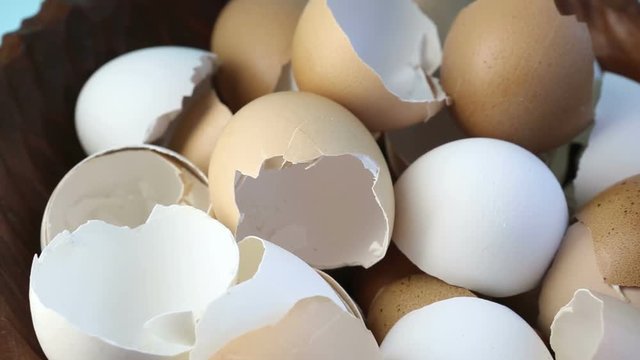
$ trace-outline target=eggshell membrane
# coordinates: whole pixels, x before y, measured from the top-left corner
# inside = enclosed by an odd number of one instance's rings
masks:
[[[606,360],[610,359],[625,360],[637,359],[640,348],[640,310],[614,298],[584,289],[579,289],[575,294],[571,302],[560,310],[554,320],[551,332],[551,346],[555,352],[556,360]]]
[[[576,215],[579,220],[588,227],[591,232],[597,263],[605,282],[613,285],[640,286],[640,175],[636,175],[620,182],[601,193],[590,202]]]
[[[212,35],[212,51],[218,55],[222,64],[215,78],[216,86],[225,102],[235,111],[256,98],[274,92],[281,77],[290,71],[286,65],[290,63],[292,40],[298,20],[308,0],[281,0],[271,1],[233,0],[228,3],[217,18]]]
[[[513,311],[501,305],[481,299],[469,297],[456,297],[434,303],[409,313],[399,320],[386,336],[381,346],[383,357],[389,359],[417,360],[422,359],[476,359],[480,360],[507,359],[534,360],[553,359],[542,341],[531,327]]]
[[[359,320],[346,313],[329,299],[322,297],[313,297],[299,300],[293,308],[274,325],[264,327],[246,334],[234,340],[228,344],[211,359],[279,359],[283,360],[312,359],[382,359],[381,353],[372,335]]]
[[[169,147],[182,154],[195,164],[201,170],[206,173],[208,169],[210,158],[218,138],[224,128],[231,119],[232,114],[226,105],[222,103],[211,86],[209,78],[196,87],[190,99],[184,101],[183,110],[176,119],[176,126],[171,136]]]
[[[92,155],[79,163],[66,174],[53,191],[44,212],[41,230],[41,247],[45,247],[53,237],[64,230],[73,231],[89,220],[102,220],[115,225],[133,227],[143,224],[156,204],[166,205],[177,204],[191,205],[206,212],[209,207],[208,183],[205,175],[186,159],[171,150],[149,145],[136,146],[110,150]]]
[[[314,296],[324,296],[333,301],[340,310],[348,312],[343,302],[332,288],[316,271],[294,255],[273,244],[255,237],[250,237],[239,242],[240,256],[240,268],[238,276],[238,284],[229,290],[226,294],[212,302],[207,308],[196,328],[196,344],[191,353],[190,360],[208,360],[228,343],[240,336],[263,327],[276,324],[299,300]]]
[[[445,1],[437,0],[414,0],[425,14],[431,18],[436,25],[441,42],[444,42],[451,26],[454,20],[458,14],[464,7],[473,2],[473,0],[449,0]]]
[[[548,336],[553,319],[560,309],[569,302],[576,291],[582,288],[589,289],[608,296],[614,297],[640,308],[640,288],[630,287],[618,287],[607,284],[604,280],[597,265],[591,233],[587,227],[580,223],[575,223],[569,228],[552,265],[548,271],[542,285],[539,301],[539,309],[538,328]]]
[[[401,128],[427,119],[437,113],[448,101],[437,80],[430,75],[439,67],[442,53],[436,27],[410,0],[402,0],[391,2],[380,0],[310,0],[300,18],[293,42],[292,65],[296,81],[301,90],[315,93],[331,98],[349,109],[373,131]]]
[[[173,46],[161,46],[132,51],[112,60],[96,71],[84,85],[79,95],[76,106],[75,119],[76,128],[80,142],[86,153],[91,154],[117,147],[136,145],[153,142],[161,138],[181,108],[183,97],[191,95],[194,88],[200,81],[213,72],[215,59],[213,54],[197,49]]]
[[[209,217],[206,213],[190,207],[174,205],[169,207],[155,206],[146,223],[135,229],[114,226],[100,221],[90,221],[71,233],[66,231],[58,235],[33,262],[30,283],[30,299],[32,316],[38,340],[49,360],[96,359],[186,359],[193,340],[194,324],[209,302],[221,295],[234,283],[239,261],[238,248],[232,234],[221,224]],[[174,329],[186,329],[184,333]]]
[[[561,241],[568,222],[568,210],[562,189],[551,171],[534,155],[519,146],[499,140],[482,138],[473,138],[455,141],[441,146],[422,156],[408,168],[395,184],[397,213],[393,240],[400,250],[423,271],[448,283],[493,297],[506,297],[532,290],[542,278]]]
[[[439,301],[455,297],[467,296],[476,297],[473,293],[463,288],[452,286],[438,279],[425,274],[415,274],[398,280],[383,288],[381,290],[374,299],[369,310],[367,318],[367,323],[377,340],[381,342],[393,325],[405,315],[410,312]]]
[[[588,126],[593,119],[593,65],[594,59],[589,32],[586,24],[578,22],[574,16],[561,16],[553,1],[543,0],[522,1],[500,0],[477,0],[462,10],[454,22],[445,42],[441,75],[443,88],[453,100],[452,112],[468,135],[502,139],[518,144],[536,153],[550,150],[569,141]]]
[[[640,132],[640,84],[634,81],[612,73],[604,73],[600,100],[596,109],[596,116],[595,125],[589,137],[588,144],[580,160],[577,175],[574,182],[575,188],[575,195],[578,205],[582,206],[598,194],[617,182],[629,177],[640,173],[640,157],[633,154],[640,154],[640,143],[637,136]]]
[[[255,235],[265,238],[288,249],[317,268],[333,268],[348,265],[371,266],[383,257],[388,246],[394,218],[394,202],[390,174],[381,152],[372,136],[357,119],[345,109],[332,101],[309,93],[280,92],[264,96],[247,105],[235,115],[220,137],[212,156],[209,169],[210,191],[215,216],[239,236]]]

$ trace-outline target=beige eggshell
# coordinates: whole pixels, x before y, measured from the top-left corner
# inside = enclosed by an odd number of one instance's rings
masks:
[[[89,220],[102,220],[118,226],[135,227],[144,223],[156,204],[165,205],[179,204],[190,205],[204,211],[209,209],[208,183],[205,175],[185,158],[170,150],[150,145],[141,145],[110,150],[92,155],[80,162],[66,174],[53,191],[44,212],[41,229],[41,245],[43,249],[58,233],[64,230],[72,231]]]
[[[372,131],[402,128],[427,119],[436,114],[448,101],[437,80],[431,76],[440,64],[441,50],[436,27],[430,19],[422,14],[417,6],[409,0],[399,0],[392,3],[385,0],[311,0],[301,16],[293,41],[292,66],[296,81],[301,90],[312,92],[331,98],[349,109]]]
[[[572,16],[561,16],[553,1],[543,0],[518,1],[506,0],[477,0],[462,10],[454,22],[445,42],[441,75],[443,88],[453,100],[452,111],[464,130],[471,136],[498,138],[518,144],[535,153],[547,151],[568,142],[588,126],[594,117],[593,106],[594,57],[587,25],[579,22]]]
[[[218,138],[223,129],[231,119],[232,114],[226,105],[222,103],[211,86],[209,78],[201,83],[194,91],[193,96],[183,102],[183,110],[176,119],[176,125],[169,144],[170,148],[180,153],[190,160],[200,169],[206,173],[208,169],[210,158]]]
[[[576,290],[583,288],[590,289],[609,296],[615,297],[623,301],[629,302],[635,307],[640,308],[640,288],[628,287],[614,287],[605,282],[598,268],[591,234],[586,226],[580,223],[575,223],[568,229],[567,233],[551,267],[548,271],[542,285],[539,301],[539,307],[538,328],[548,336],[550,331],[550,327],[554,317],[561,308],[570,301]]]
[[[323,269],[354,265],[371,266],[383,257],[388,246],[394,218],[394,197],[390,174],[382,154],[371,134],[355,117],[340,105],[317,95],[300,92],[281,92],[267,95],[252,102],[236,113],[221,135],[212,156],[209,169],[210,191],[215,216],[240,237],[251,235],[261,236],[291,251],[317,268]]]
[[[470,297],[476,297],[473,293],[466,289],[450,285],[438,279],[425,274],[414,274],[396,281],[382,289],[374,299],[370,307],[367,317],[367,323],[369,328],[373,333],[379,343],[383,340],[386,335],[393,325],[405,315],[412,311],[442,300],[450,298],[463,296]]]
[[[276,324],[258,329],[248,333],[227,343],[225,347],[212,356],[210,360],[239,359],[272,359],[287,360],[310,359],[361,359],[382,360],[382,356],[373,336],[359,320],[345,312],[327,298],[317,296],[301,300],[281,319]]]
[[[219,56],[221,66],[215,78],[216,87],[225,103],[235,112],[249,102],[261,96],[275,91],[280,78],[289,76],[289,69],[286,65],[290,62],[292,38],[300,15],[308,0],[275,0],[265,1],[243,0],[233,0],[228,3],[219,15],[213,30],[211,48]],[[290,85],[281,90],[292,90]]]
[[[608,284],[640,287],[640,175],[635,175],[612,186],[598,195],[592,200],[576,215],[579,220],[588,227],[591,232],[598,266],[603,277]]]

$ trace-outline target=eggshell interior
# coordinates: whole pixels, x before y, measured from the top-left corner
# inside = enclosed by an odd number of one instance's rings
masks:
[[[632,359],[637,358],[640,348],[640,311],[626,303],[614,298],[584,289],[579,289],[575,294],[572,300],[557,313],[551,328],[551,346],[555,352],[557,360],[589,360]]]
[[[509,359],[532,360],[553,359],[542,341],[531,327],[513,311],[501,305],[477,298],[467,297],[457,297],[434,303],[409,313],[399,320],[386,336],[381,346],[384,359],[418,360],[423,359],[476,359],[480,360]]]
[[[311,297],[298,301],[277,323],[250,332],[234,340],[213,356],[211,360],[234,359],[279,359],[286,360],[309,359],[382,359],[382,355],[372,335],[360,321],[345,312],[329,299],[322,297]]]
[[[162,46],[138,50],[127,53],[112,60],[97,70],[85,84],[80,93],[76,105],[75,120],[76,128],[81,145],[87,154],[92,154],[112,148],[153,142],[161,138],[181,108],[183,97],[190,96],[195,86],[213,71],[215,58],[211,53],[197,49],[172,46]]]
[[[85,159],[68,172],[54,190],[45,209],[42,225],[41,240],[42,247],[49,243],[54,236],[64,230],[72,231],[89,220],[102,220],[115,225],[134,227],[143,224],[155,205],[187,204],[206,211],[209,206],[206,177],[184,158],[169,150],[151,146],[143,146],[117,149],[99,153]]]
[[[576,178],[574,182],[575,190],[575,195],[578,205],[584,205],[599,193],[617,182],[629,177],[640,173],[640,157],[631,155],[640,153],[640,144],[637,140],[640,132],[640,84],[634,81],[612,73],[604,73],[601,97],[596,109],[596,116],[595,125],[590,135],[587,146],[581,158]]]
[[[31,311],[38,339],[48,359],[111,359],[120,358],[143,359],[178,359],[192,347],[194,323],[210,301],[221,295],[234,283],[239,262],[239,255],[235,240],[229,230],[203,212],[190,207],[174,205],[168,207],[156,206],[144,224],[134,229],[112,225],[99,221],[90,221],[71,233],[66,231],[58,235],[43,251],[40,257],[35,257],[31,270],[30,291]]]

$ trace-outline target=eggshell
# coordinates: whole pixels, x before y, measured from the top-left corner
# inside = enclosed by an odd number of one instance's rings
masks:
[[[212,360],[225,359],[274,359],[287,360],[310,359],[382,359],[381,353],[372,335],[360,321],[346,313],[327,298],[321,297],[313,297],[299,300],[292,309],[274,325],[261,328],[246,334],[232,341],[210,359]]]
[[[442,300],[455,297],[467,296],[474,297],[476,296],[468,290],[450,285],[438,279],[425,274],[415,274],[398,280],[383,288],[381,290],[374,299],[370,307],[367,318],[367,323],[377,340],[381,342],[389,331],[403,316],[412,311]]]
[[[397,213],[394,242],[403,253],[423,271],[450,284],[495,297],[506,297],[531,290],[537,285],[553,258],[562,238],[568,222],[568,211],[563,191],[553,174],[536,156],[516,145],[500,140],[481,138],[474,138],[455,141],[441,146],[422,156],[408,168],[395,185]]]
[[[400,319],[387,335],[381,346],[384,359],[420,360],[425,359],[471,359],[482,360],[507,359],[530,360],[553,359],[542,341],[531,327],[515,313],[504,306],[481,299],[468,297],[457,297],[437,302],[411,312]]]
[[[316,270],[321,277],[329,284],[334,291],[340,298],[343,304],[348,310],[348,312],[360,320],[364,325],[364,317],[362,311],[358,305],[351,297],[343,287],[334,279],[326,273],[320,270]]]
[[[32,317],[39,342],[49,360],[110,359],[185,359],[193,344],[194,324],[209,302],[222,294],[234,283],[239,264],[238,248],[232,234],[222,225],[203,212],[190,207],[173,205],[168,207],[155,207],[145,224],[133,229],[111,225],[100,221],[90,221],[71,233],[67,231],[60,233],[33,262],[30,283],[30,300]]]
[[[89,220],[102,220],[115,225],[134,227],[143,224],[155,205],[188,204],[206,212],[209,206],[208,185],[206,176],[187,160],[174,152],[163,148],[147,145],[116,149],[94,154],[79,163],[66,174],[53,191],[44,212],[41,231],[41,244],[43,248],[56,235],[64,230],[73,231]]]
[[[453,100],[452,112],[468,135],[502,139],[518,144],[536,153],[548,151],[568,142],[588,126],[593,119],[593,65],[594,59],[588,27],[572,16],[561,16],[553,1],[543,0],[520,1],[504,0],[477,0],[462,10],[454,22],[445,42],[441,75],[443,88]]]
[[[554,320],[551,330],[551,345],[555,353],[557,360],[628,360],[637,359],[640,351],[640,310],[614,298],[584,289],[579,289],[575,294],[571,302],[560,310]]]
[[[384,142],[390,168],[394,176],[398,177],[405,171],[407,167],[421,156],[431,150],[439,146],[449,142],[465,138],[466,136],[452,117],[447,107],[446,107],[427,122],[414,125],[408,128],[386,132],[384,135]]]
[[[591,233],[598,267],[605,281],[609,284],[640,287],[640,175],[636,175],[622,181],[599,194],[583,208],[576,216],[580,221],[588,227]]]
[[[170,46],[164,46],[138,50],[124,54],[110,61],[95,72],[84,85],[77,100],[75,116],[75,124],[80,142],[86,153],[91,154],[117,147],[136,145],[153,142],[161,138],[181,108],[183,97],[191,95],[195,86],[213,71],[215,58],[213,54],[198,49]]]
[[[630,302],[634,306],[640,308],[640,288],[630,287],[619,287],[610,285],[606,283],[597,265],[592,238],[588,228],[579,222],[570,226],[552,265],[547,273],[543,282],[539,299],[539,309],[538,328],[548,336],[550,331],[550,326],[556,313],[566,304],[570,301],[573,295],[578,289],[586,288],[608,296],[614,297],[626,302]]]
[[[255,237],[249,237],[239,243],[240,253],[240,267],[237,285],[230,289],[227,293],[210,304],[196,328],[196,343],[191,355],[190,360],[207,360],[235,338],[268,325],[275,325],[299,300],[313,296],[325,296],[335,303],[342,311],[348,311],[340,298],[326,281],[313,269],[294,255],[275,245]]]
[[[634,81],[612,73],[604,73],[601,97],[596,110],[596,118],[595,125],[590,135],[587,147],[580,160],[577,176],[574,182],[575,190],[575,195],[578,205],[583,205],[599,193],[617,182],[626,178],[640,173],[640,157],[633,154],[640,154],[640,143],[637,136],[640,132],[640,84]]]
[[[441,47],[436,26],[411,0],[398,0],[391,2],[384,0],[310,0],[300,18],[293,42],[292,66],[296,81],[300,89],[328,97],[347,107],[372,131],[397,129],[425,120],[437,113],[448,101],[437,80],[431,76],[439,67],[441,59]]]
[[[383,257],[388,246],[394,218],[394,202],[390,174],[381,152],[372,136],[358,120],[344,108],[329,100],[309,93],[280,92],[264,96],[252,102],[236,113],[221,135],[213,152],[209,169],[210,191],[215,216],[236,233],[237,238],[254,235],[267,239],[289,250],[315,267],[323,269],[354,265],[371,266]]]
[[[175,120],[175,127],[172,132],[169,147],[185,156],[204,172],[207,172],[212,152],[222,131],[231,119],[232,113],[220,100],[210,85],[211,78],[207,78],[196,87],[192,96],[184,101],[182,110]]]
[[[445,1],[439,0],[414,0],[425,14],[431,18],[437,27],[439,35],[441,41],[444,42],[451,26],[455,18],[464,7],[473,2],[473,0],[449,0]]]
[[[219,56],[221,66],[215,77],[216,87],[227,105],[236,111],[249,102],[259,97],[275,91],[280,80],[290,76],[291,49],[294,32],[300,16],[308,0],[274,0],[270,1],[232,0],[224,8],[217,19],[213,30],[211,50]],[[279,90],[292,90],[291,83],[285,80],[286,86]]]

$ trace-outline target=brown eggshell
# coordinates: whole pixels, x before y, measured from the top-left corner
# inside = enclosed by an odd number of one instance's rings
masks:
[[[300,15],[308,0],[274,0],[266,1],[244,0],[233,0],[227,4],[216,21],[213,31],[211,48],[219,57],[221,66],[215,78],[216,87],[224,101],[234,112],[249,102],[263,95],[273,92],[276,88],[280,78],[289,76],[290,69],[286,65],[291,61],[291,47],[293,35]],[[291,90],[290,86],[282,90]]]
[[[620,182],[599,194],[592,200],[577,214],[577,218],[588,227],[591,232],[598,266],[602,275],[607,283],[613,285],[633,286],[640,287],[640,175],[636,175]]]
[[[402,128],[427,119],[436,114],[448,100],[436,79],[430,79],[427,73],[428,92],[435,97],[430,101],[415,101],[401,98],[388,90],[382,78],[368,65],[360,57],[352,45],[350,39],[341,28],[328,4],[328,0],[310,0],[301,17],[294,36],[293,45],[292,65],[296,81],[301,90],[308,91],[328,97],[347,107],[372,131]],[[434,24],[429,35],[425,35],[429,40],[430,47],[433,41],[439,42]],[[438,54],[428,55],[436,58],[431,63],[439,64],[440,50],[438,44]],[[384,48],[384,43],[379,43],[380,49]],[[416,5],[415,12],[421,12]],[[383,41],[377,38],[370,41]],[[373,2],[367,6],[376,6]]]
[[[594,58],[587,26],[572,16],[561,16],[553,1],[543,0],[518,1],[506,0],[478,0],[464,8],[455,21],[445,43],[441,76],[444,89],[453,99],[453,113],[465,131],[472,136],[498,138],[516,143],[536,153],[547,151],[567,142],[587,127],[593,119],[593,68]]]
[[[424,274],[416,274],[397,280],[384,288],[380,291],[371,304],[367,317],[367,323],[369,328],[373,333],[379,343],[381,343],[387,333],[400,318],[412,311],[439,301],[455,297],[476,297],[473,293],[466,289],[450,285],[434,277]]]
[[[539,299],[539,309],[538,326],[541,331],[548,336],[552,322],[557,312],[571,300],[576,290],[585,288],[628,302],[640,309],[640,288],[630,287],[615,287],[605,283],[597,265],[592,238],[588,228],[580,223],[575,223],[569,228],[561,246],[543,282]]]
[[[394,195],[389,171],[383,156],[371,134],[353,115],[337,103],[314,94],[299,92],[280,92],[267,95],[252,102],[236,113],[221,135],[212,156],[209,169],[211,197],[215,216],[240,237],[251,235],[261,236],[291,251],[317,268],[325,269],[353,265],[371,266],[383,257],[389,244],[394,218]]]

